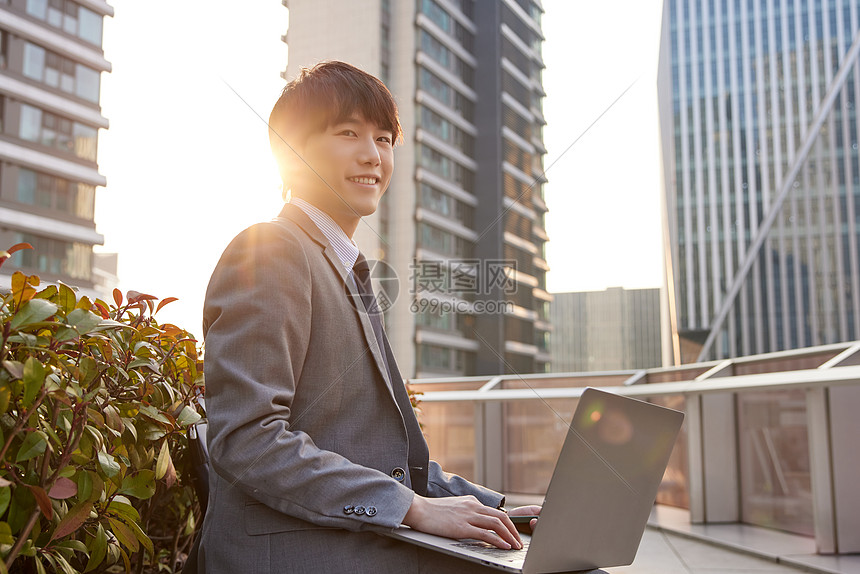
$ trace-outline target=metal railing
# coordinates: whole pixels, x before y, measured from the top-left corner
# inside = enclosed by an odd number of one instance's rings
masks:
[[[860,438],[860,341],[678,367],[594,373],[539,374],[411,380],[410,386],[421,393],[421,418],[433,456],[447,468],[500,491],[544,494],[579,396],[589,386],[682,409],[688,414],[658,495],[658,502],[689,508],[692,523],[744,522],[814,536],[820,553],[860,553],[860,450],[856,444]]]

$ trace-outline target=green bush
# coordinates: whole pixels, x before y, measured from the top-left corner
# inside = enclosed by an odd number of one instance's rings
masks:
[[[40,278],[15,272],[10,293],[3,295],[0,317],[3,326],[0,377],[0,572],[36,572],[173,571],[189,548],[199,513],[188,472],[186,428],[200,419],[194,399],[202,392],[202,367],[195,339],[184,329],[155,321],[156,312],[172,301],[130,291],[124,299],[117,289],[112,304],[78,295],[66,285],[40,287]],[[16,250],[30,246],[19,245],[0,255],[0,264]]]

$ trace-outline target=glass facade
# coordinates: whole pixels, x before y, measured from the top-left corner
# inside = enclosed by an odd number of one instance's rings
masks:
[[[0,273],[0,282],[8,285],[9,275],[18,270],[39,275],[46,281],[62,281],[80,289],[89,296],[103,296],[102,285],[105,275],[93,274],[94,257],[93,246],[103,240],[94,227],[95,187],[105,183],[96,165],[99,126],[108,126],[99,106],[101,72],[111,68],[102,56],[102,22],[105,15],[112,15],[113,8],[105,3],[90,3],[86,6],[72,0],[15,0],[0,3],[0,75],[10,78],[0,102],[0,116],[7,145],[18,149],[5,155],[0,170],[0,231],[8,245],[21,242],[30,243],[35,249],[16,252]]]
[[[14,267],[51,276],[46,278],[64,276],[74,279],[90,280],[92,275],[92,246],[82,243],[58,240],[30,233],[16,233],[15,243],[28,243],[33,246],[32,250],[27,249],[16,252],[12,257],[10,262]]]
[[[25,76],[88,101],[98,103],[100,92],[100,75],[97,71],[27,41],[24,47],[24,65],[23,72]]]
[[[667,71],[661,93],[666,111],[662,119],[665,157],[668,228],[672,249],[670,284],[675,288],[674,329],[681,337],[680,360],[732,357],[851,340],[860,338],[860,167],[857,156],[860,131],[856,112],[860,73],[857,61],[845,62],[849,46],[860,25],[860,2],[853,0],[782,5],[751,0],[694,1],[672,0],[665,4],[663,64]],[[824,107],[826,92],[840,78],[833,106]],[[820,129],[809,131],[821,110],[825,114]]]
[[[89,43],[100,47],[102,40],[102,17],[91,10],[70,0],[26,0],[26,13],[31,16],[43,21],[51,27],[61,30],[66,33],[71,34]]]
[[[74,183],[65,179],[42,173],[38,173],[24,168],[18,168],[18,190],[17,199],[21,203],[38,207],[88,220],[92,220],[94,212],[95,186],[81,183]]]
[[[97,154],[97,129],[52,113],[43,110],[27,104],[21,104],[20,125],[19,135],[23,139],[73,154],[82,159],[95,162]]]

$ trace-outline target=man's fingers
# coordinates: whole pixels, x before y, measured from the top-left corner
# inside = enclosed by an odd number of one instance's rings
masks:
[[[500,546],[496,541],[500,539],[508,544],[510,547],[518,549],[522,547],[521,541],[509,518],[482,514],[477,517],[471,524],[482,529],[485,534],[480,539],[497,546]]]

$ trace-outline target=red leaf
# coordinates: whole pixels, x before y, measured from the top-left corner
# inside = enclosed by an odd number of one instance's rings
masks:
[[[158,305],[156,309],[156,314],[163,307],[170,303],[178,300],[177,298],[173,297],[170,297],[163,299]]]
[[[129,303],[134,304],[142,301],[155,300],[158,298],[151,295],[145,294],[135,291],[129,290],[126,295],[128,299]]]
[[[53,509],[48,495],[43,488],[33,485],[25,485],[32,492],[43,515],[50,521],[53,517]]]
[[[20,250],[25,249],[34,249],[32,245],[28,243],[19,243],[12,246],[7,251],[10,255]]]
[[[123,299],[121,291],[117,288],[114,288],[113,293],[113,297],[117,307],[120,307]]]
[[[88,519],[94,504],[94,501],[87,500],[79,503],[72,507],[59,523],[50,540],[62,538],[74,532]]]
[[[51,498],[60,500],[69,498],[77,494],[77,484],[69,478],[63,477],[59,477],[47,495]]]
[[[96,307],[99,311],[103,319],[109,319],[110,317],[108,309],[106,308],[101,304],[97,302],[95,304]]]

